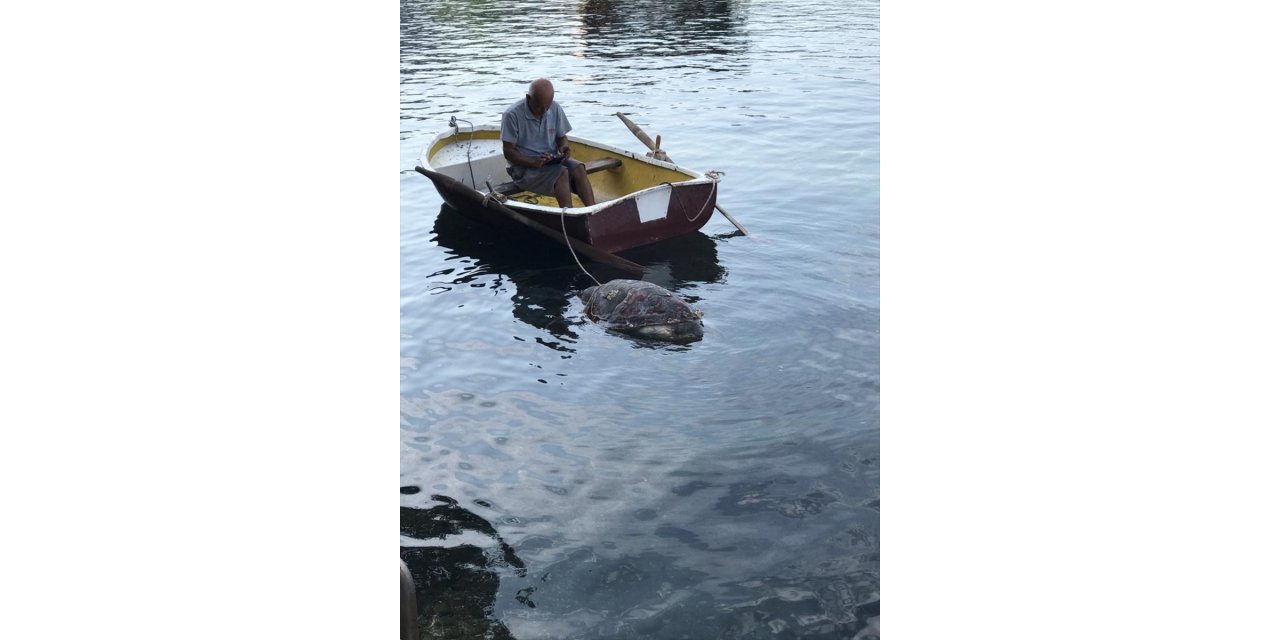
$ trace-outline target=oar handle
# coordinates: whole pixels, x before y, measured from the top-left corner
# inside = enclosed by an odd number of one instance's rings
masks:
[[[652,139],[637,125],[628,118],[621,112],[614,113],[644,145],[650,150],[654,150],[657,146]]]

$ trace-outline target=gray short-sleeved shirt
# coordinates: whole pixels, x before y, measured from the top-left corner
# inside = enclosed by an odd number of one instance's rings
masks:
[[[571,129],[568,120],[559,104],[553,100],[549,108],[541,119],[535,118],[529,109],[524,98],[504,110],[501,125],[501,141],[514,143],[518,152],[523,155],[535,157],[547,152],[555,153],[555,139],[568,133]]]

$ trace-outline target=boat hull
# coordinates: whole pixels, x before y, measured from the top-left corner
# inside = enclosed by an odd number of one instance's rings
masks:
[[[716,200],[716,182],[670,164],[656,162],[619,149],[571,138],[574,143],[575,157],[618,157],[624,161],[624,168],[610,171],[661,171],[661,183],[640,185],[635,192],[623,194],[590,207],[579,207],[562,210],[542,203],[526,202],[519,198],[504,198],[498,205],[493,198],[463,181],[473,179],[481,185],[497,172],[493,160],[477,159],[475,170],[464,173],[455,169],[454,174],[463,176],[461,180],[433,167],[421,167],[421,172],[431,180],[445,202],[465,215],[504,229],[520,228],[497,210],[499,206],[559,233],[563,230],[575,238],[603,251],[611,253],[650,244],[699,230],[707,223],[714,211]],[[590,175],[593,185],[604,184],[606,189],[596,188],[598,194],[615,184],[623,184],[626,179],[618,173],[603,172]]]

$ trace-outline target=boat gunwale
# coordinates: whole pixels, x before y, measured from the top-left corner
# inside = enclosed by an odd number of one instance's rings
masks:
[[[714,182],[712,179],[691,169],[643,155],[612,145],[582,138],[574,135],[566,135],[568,141],[614,153],[621,154],[631,159],[681,173],[693,179],[676,183],[662,183],[623,195],[623,196],[599,202],[592,206],[564,208],[530,203],[509,199],[503,204],[514,209],[534,212],[580,216],[596,213],[642,195],[667,187],[674,191],[678,186],[692,186]],[[438,143],[445,139],[462,135],[461,126],[456,129],[451,128],[437,135],[423,150],[419,158],[419,163],[425,168],[429,168],[438,173],[443,173],[440,169],[467,164],[464,162],[445,165],[436,165],[430,161],[436,155],[430,152]],[[493,125],[482,125],[469,129],[466,133],[482,131],[500,132],[500,128]],[[483,196],[488,193],[474,187],[475,192]]]

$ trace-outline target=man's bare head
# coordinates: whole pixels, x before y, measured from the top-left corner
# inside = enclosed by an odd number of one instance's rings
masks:
[[[530,109],[536,116],[540,116],[548,110],[554,98],[554,89],[550,81],[544,78],[539,78],[531,83],[527,92],[527,98]]]

